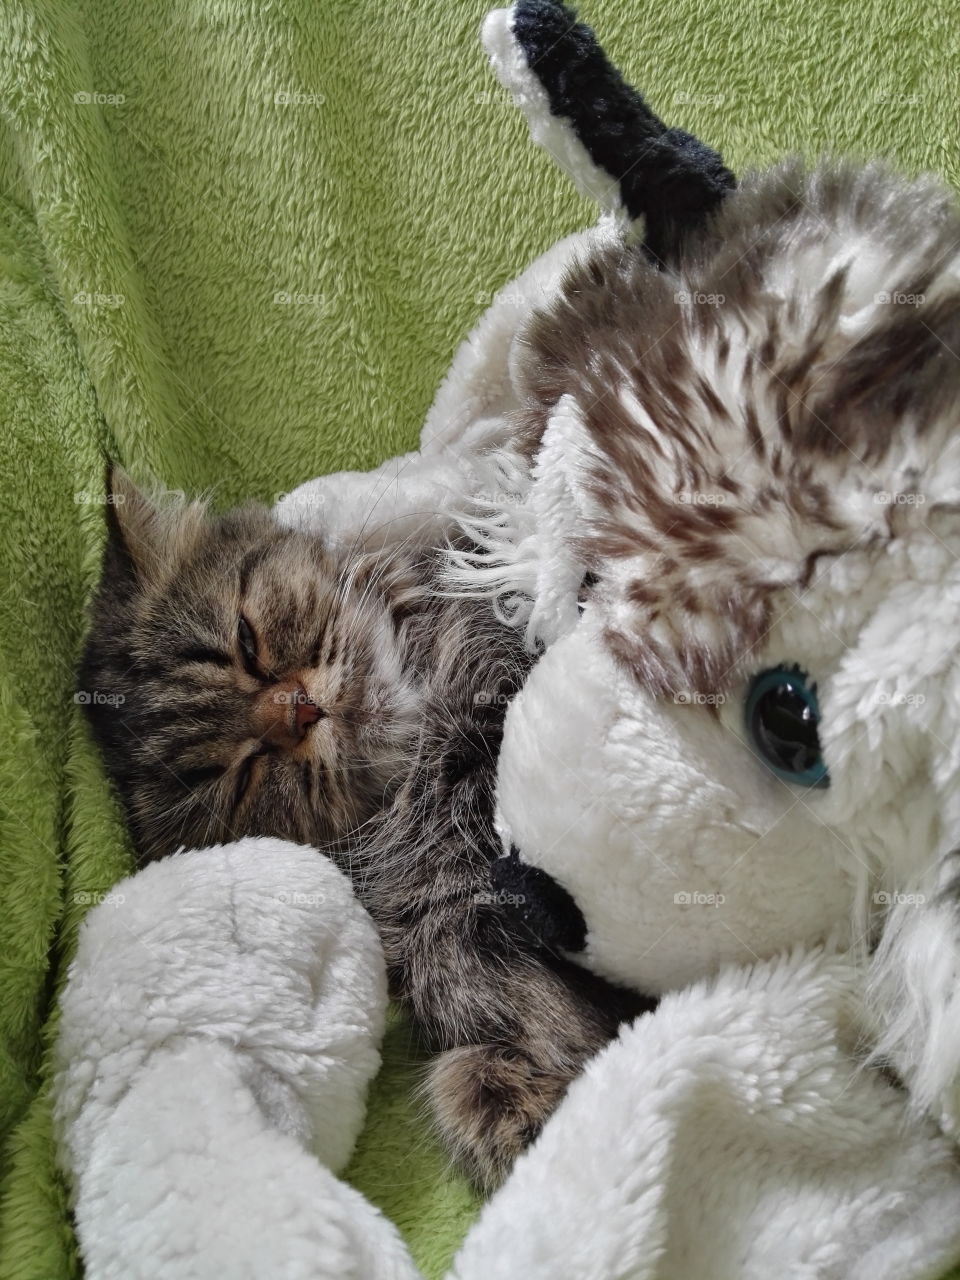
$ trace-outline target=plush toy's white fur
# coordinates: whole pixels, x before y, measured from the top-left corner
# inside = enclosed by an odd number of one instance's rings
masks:
[[[527,859],[543,866],[571,892],[589,925],[584,963],[652,994],[675,990],[723,965],[772,956],[798,942],[819,940],[831,927],[846,941],[855,866],[842,841],[800,803],[787,816],[786,786],[773,778],[723,723],[706,714],[695,715],[687,703],[658,702],[636,689],[598,639],[592,617],[547,649],[509,710],[498,775],[499,828],[506,849],[515,844]],[[538,761],[536,786],[532,786],[533,761]]]
[[[896,536],[888,536],[885,512],[848,458],[823,478],[864,532],[856,547],[823,561],[802,596],[787,586],[774,623],[713,697],[677,687],[670,697],[653,697],[621,670],[599,637],[617,618],[617,581],[645,575],[635,562],[610,564],[608,601],[577,609],[581,567],[572,551],[592,516],[585,471],[593,445],[578,428],[577,405],[565,396],[553,414],[525,495],[478,528],[487,550],[485,566],[459,560],[459,579],[527,599],[528,636],[548,648],[508,713],[500,760],[497,819],[505,850],[514,845],[568,888],[588,921],[587,965],[653,994],[675,988],[722,962],[769,957],[795,941],[818,942],[833,928],[835,943],[859,949],[876,1019],[875,1053],[903,1075],[918,1109],[931,1110],[952,1133],[960,1123],[960,922],[955,893],[960,845],[960,667],[956,656],[960,625],[960,460],[952,423],[898,460],[900,472],[876,476],[875,485],[893,495],[922,486],[930,512],[904,505],[891,516]],[[820,737],[832,785],[813,794],[778,781],[746,738],[743,712],[749,675],[782,664],[815,673],[821,714]],[[767,578],[795,579],[809,549],[789,524],[760,519],[742,553],[768,557]],[[880,296],[891,263],[874,260],[874,278],[862,273],[851,288]],[[879,938],[876,954],[868,964],[864,953]]]
[[[413,1280],[418,1274],[395,1230],[359,1194],[335,1178],[357,1136],[383,1018],[385,970],[373,928],[341,875],[318,852],[273,840],[248,840],[168,858],[120,884],[87,917],[62,1004],[55,1100],[63,1160],[72,1180],[79,1240],[88,1280],[262,1280]],[[861,976],[851,960],[816,949],[750,967],[731,967],[662,1001],[589,1065],[537,1142],[480,1216],[453,1265],[449,1280],[718,1280],[802,1276],[849,1280],[910,1280],[936,1276],[960,1251],[960,1175],[952,1147],[930,1124],[907,1119],[902,1092],[881,1074],[865,1069],[858,1052],[865,1029]]]
[[[486,1206],[454,1265],[455,1280],[581,1280],[585,1277],[629,1277],[634,1280],[770,1280],[774,1277],[817,1277],[821,1280],[889,1280],[938,1275],[955,1258],[960,1240],[957,1212],[960,1178],[952,1145],[928,1126],[904,1127],[902,1097],[889,1081],[859,1065],[855,1051],[862,1028],[862,986],[848,959],[802,950],[750,968],[727,968],[717,977],[665,998],[655,1014],[637,1021],[585,1068],[535,1146],[519,1160],[506,1187]]]
[[[498,776],[499,835],[568,888],[588,923],[584,964],[665,998],[591,1064],[470,1234],[452,1270],[456,1280],[770,1277],[933,1277],[960,1254],[960,1171],[951,1142],[960,1121],[960,932],[950,884],[960,840],[960,671],[960,530],[954,510],[921,521],[896,511],[901,533],[881,555],[870,541],[833,560],[755,648],[751,670],[795,662],[816,673],[830,789],[811,794],[780,782],[756,756],[743,732],[744,669],[709,715],[686,689],[656,698],[628,678],[602,644],[603,603],[579,610],[577,541],[594,501],[582,479],[591,445],[573,399],[560,400],[532,467],[512,447],[508,414],[519,406],[517,328],[549,296],[564,264],[614,229],[613,221],[560,243],[502,292],[458,353],[425,424],[420,450],[371,471],[310,481],[280,502],[280,523],[310,525],[347,544],[376,527],[385,541],[427,528],[441,538],[456,513],[489,554],[453,561],[463,589],[514,592],[514,618],[544,652],[508,713]],[[56,1098],[64,1159],[73,1179],[82,1251],[90,1277],[413,1276],[393,1229],[333,1176],[356,1136],[382,1018],[383,972],[371,929],[339,875],[315,853],[267,841],[183,855],[139,874],[90,915],[63,1002]],[[498,15],[485,28],[495,65],[551,148],[581,168]],[[844,253],[853,261],[847,339],[888,282],[890,265],[853,243],[824,248],[803,269],[816,280]],[[787,526],[750,532],[773,572],[806,553]],[[842,456],[831,479],[852,515],[867,516],[864,492],[844,487]],[[925,478],[957,502],[957,474],[952,462]],[[625,404],[645,431],[642,406]]]
[[[175,855],[118,884],[87,917],[61,1005],[54,1112],[64,1160],[73,1184],[77,1235],[89,1280],[350,1277],[360,1280],[403,1280],[416,1274],[393,1227],[333,1173],[345,1164],[364,1120],[366,1086],[378,1067],[386,997],[385,971],[376,932],[341,872],[314,851],[272,839],[247,839],[236,844]]]

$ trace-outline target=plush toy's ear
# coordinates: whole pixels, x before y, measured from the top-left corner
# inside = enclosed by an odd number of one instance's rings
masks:
[[[560,638],[576,624],[580,614],[578,595],[588,569],[578,546],[592,512],[593,500],[587,486],[588,468],[597,451],[584,426],[575,398],[565,394],[555,407],[543,435],[525,492],[516,503],[507,503],[473,517],[463,516],[459,520],[472,545],[467,549],[450,547],[447,576],[449,584],[473,595],[488,594],[502,620],[524,628],[526,648],[534,653]]]
[[[718,153],[684,130],[667,128],[608,60],[590,28],[577,22],[574,13],[555,0],[519,0],[509,8],[490,12],[483,27],[482,40],[498,78],[526,116],[534,140],[548,150],[581,190],[607,211],[645,220],[644,248],[653,261],[665,264],[675,258],[683,235],[701,225],[736,182]]]

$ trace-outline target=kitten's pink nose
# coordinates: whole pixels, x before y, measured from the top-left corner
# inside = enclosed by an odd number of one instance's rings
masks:
[[[304,737],[308,727],[321,719],[324,713],[309,697],[303,685],[297,681],[281,681],[270,685],[257,696],[254,703],[254,722],[256,731],[261,740],[274,747],[290,749],[298,745]]]
[[[296,697],[295,708],[295,724],[301,736],[309,725],[316,723],[322,716],[322,711],[309,697],[303,687],[299,685],[300,696]]]

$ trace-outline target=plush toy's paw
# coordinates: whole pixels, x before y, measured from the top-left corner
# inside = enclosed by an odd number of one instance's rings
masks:
[[[331,547],[352,548],[381,531],[385,542],[395,535],[397,520],[407,514],[410,504],[407,495],[412,473],[417,474],[417,455],[408,453],[388,460],[380,466],[369,471],[343,471],[308,480],[290,492],[279,495],[274,510],[275,519],[282,527],[322,534]]]
[[[86,918],[62,1000],[53,1091],[61,1160],[70,1178],[79,1243],[88,1280],[257,1280],[262,1276],[302,1277],[306,1280],[413,1280],[417,1273],[394,1227],[331,1171],[346,1163],[364,1118],[366,1087],[378,1066],[387,981],[376,931],[345,876],[313,849],[265,838],[184,853],[153,863],[121,884]]]
[[[279,496],[273,515],[281,527],[321,534],[330,548],[343,551],[375,550],[401,543],[430,546],[442,543],[454,526],[454,517],[477,492],[498,478],[473,457],[485,442],[482,423],[477,431],[464,431],[458,445],[443,451],[416,451],[391,458],[367,472],[346,471],[310,480],[290,492]]]
[[[565,1069],[541,1065],[517,1049],[494,1044],[459,1047],[444,1052],[431,1064],[425,1090],[436,1123],[449,1152],[481,1189],[491,1191],[503,1181],[516,1159],[536,1137],[582,1065],[579,1061]]]

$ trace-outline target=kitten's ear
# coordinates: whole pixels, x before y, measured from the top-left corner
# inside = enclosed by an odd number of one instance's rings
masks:
[[[205,517],[205,505],[200,502],[188,502],[182,494],[167,494],[160,502],[138,487],[126,471],[118,464],[108,463],[106,486],[107,536],[103,577],[112,574],[119,580],[152,580],[175,566],[197,537]]]
[[[112,568],[123,577],[145,575],[152,561],[158,512],[155,504],[139,489],[126,471],[117,463],[108,463],[106,480],[107,556],[112,563]]]

